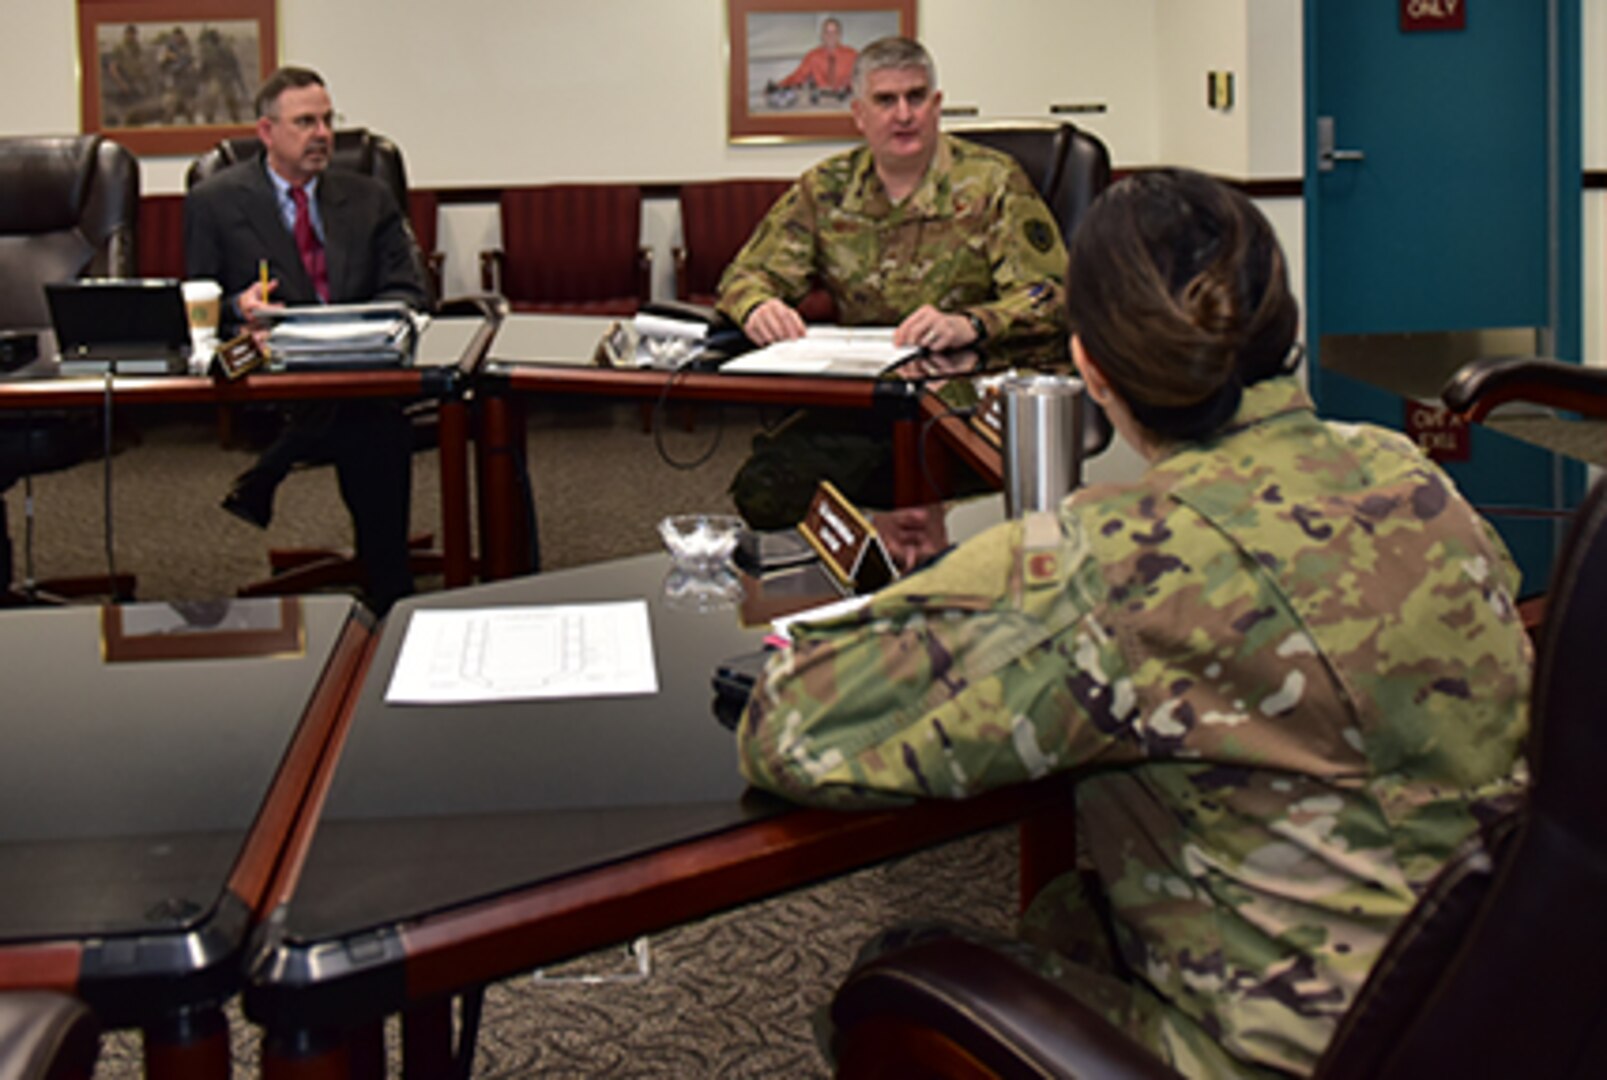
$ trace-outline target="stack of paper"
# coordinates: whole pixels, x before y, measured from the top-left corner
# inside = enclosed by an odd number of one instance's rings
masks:
[[[403,366],[412,360],[420,329],[419,319],[404,304],[394,302],[290,308],[278,316],[268,335],[268,346],[272,355],[287,369]]]

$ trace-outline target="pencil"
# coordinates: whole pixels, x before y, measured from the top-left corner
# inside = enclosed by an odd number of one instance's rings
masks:
[[[261,289],[261,297],[263,301],[266,301],[269,289],[269,266],[266,258],[259,260],[259,270]]]

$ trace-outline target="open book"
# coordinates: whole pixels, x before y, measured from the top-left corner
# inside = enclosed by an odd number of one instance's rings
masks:
[[[894,365],[919,353],[919,347],[893,345],[894,328],[888,327],[841,327],[811,326],[803,338],[780,342],[748,352],[722,365],[721,372],[736,374],[767,374],[875,377]]]

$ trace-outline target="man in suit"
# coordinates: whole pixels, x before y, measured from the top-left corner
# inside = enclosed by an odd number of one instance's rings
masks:
[[[260,317],[280,305],[357,302],[394,298],[422,311],[430,303],[415,248],[394,197],[378,180],[328,167],[333,149],[333,108],[323,79],[311,69],[284,66],[266,80],[256,96],[257,133],[266,151],[261,157],[231,165],[195,187],[185,201],[185,245],[188,276],[220,281],[224,294],[224,335],[241,325],[260,325]],[[353,518],[357,551],[367,577],[369,603],[381,613],[413,590],[406,543],[409,517],[411,433],[398,401],[354,400],[296,408],[283,434],[237,482],[222,505],[233,514],[262,528],[268,526],[276,486],[297,462],[333,460],[343,498]]]

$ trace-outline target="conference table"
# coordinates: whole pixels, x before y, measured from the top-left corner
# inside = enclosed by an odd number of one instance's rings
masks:
[[[238,990],[248,935],[266,911],[267,889],[302,818],[305,797],[371,636],[371,619],[349,596],[28,609],[0,612],[0,680],[6,699],[0,723],[0,989],[51,988],[74,994],[93,1007],[104,1027],[142,1027],[148,1075],[228,1076],[229,1043],[220,1004]]]
[[[968,382],[978,375],[1018,368],[1069,370],[1069,354],[1063,338],[922,356],[876,378],[809,375],[728,374],[712,368],[674,371],[615,366],[598,361],[598,346],[615,322],[606,318],[569,315],[513,314],[504,319],[475,382],[477,478],[482,579],[495,580],[533,571],[530,559],[528,463],[525,459],[526,401],[533,397],[578,396],[678,403],[715,403],[858,411],[866,414],[868,424],[889,427],[894,466],[894,494],[897,505],[921,505],[950,495],[955,462],[964,461],[996,486],[1000,476],[997,448],[961,444],[959,422],[938,424],[955,407],[976,402]],[[1101,413],[1097,419],[1108,439],[1108,427]],[[941,439],[930,438],[934,429],[945,432]]]
[[[451,1005],[459,994],[472,1018],[481,988],[497,980],[1023,816],[1064,799],[1066,790],[1053,782],[1001,791],[983,798],[870,813],[802,809],[746,787],[738,771],[733,733],[715,719],[711,679],[719,662],[758,647],[765,626],[742,618],[748,597],[731,609],[687,596],[667,555],[655,554],[409,599],[392,609],[341,717],[310,803],[314,824],[306,849],[285,862],[272,889],[276,906],[252,958],[244,995],[245,1013],[265,1028],[266,1075],[379,1075],[383,1018],[400,1012],[408,1074],[443,1075],[473,1049],[473,1022],[459,1047],[452,1047]],[[506,608],[552,615],[555,608],[639,600],[646,606],[657,685],[655,691],[626,696],[408,704],[386,701],[399,651],[415,617],[444,610],[468,612],[471,621]],[[506,649],[490,628],[475,640],[473,667]],[[533,633],[524,643],[545,650],[551,640]]]
[[[375,369],[257,371],[232,381],[200,374],[104,376],[63,375],[56,360],[52,333],[41,330],[38,360],[0,378],[0,413],[21,414],[44,410],[102,411],[109,424],[121,408],[166,405],[226,406],[253,403],[387,398],[435,401],[438,405],[442,577],[449,588],[469,583],[473,576],[473,547],[470,522],[469,427],[466,391],[495,336],[497,319],[489,307],[481,313],[435,317],[421,337],[415,362],[412,366]]]

